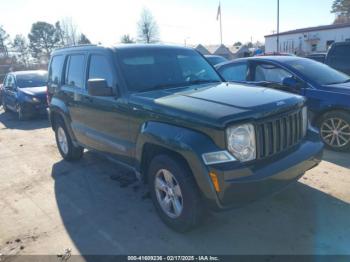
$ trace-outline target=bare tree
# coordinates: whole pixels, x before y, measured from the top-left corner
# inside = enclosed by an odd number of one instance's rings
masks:
[[[16,35],[13,41],[12,46],[15,52],[16,60],[26,67],[28,67],[30,58],[30,51],[27,39],[22,35]]]
[[[80,34],[79,41],[78,39],[78,44],[91,44],[91,42],[87,37],[85,34]]]
[[[131,36],[127,34],[122,36],[120,41],[122,42],[120,43],[126,43],[124,44],[131,43],[135,43],[134,39],[131,37],[129,37]]]
[[[8,55],[8,42],[9,36],[5,30],[4,30],[2,26],[0,26],[0,55],[4,57],[7,57]]]
[[[138,41],[145,43],[154,43],[159,42],[159,33],[158,26],[152,14],[149,10],[145,9],[143,9],[140,19],[138,23]]]
[[[58,23],[59,27],[59,32],[61,40],[64,46],[68,46],[77,45],[79,40],[80,34],[79,34],[77,26],[73,22],[72,18],[68,18],[68,17],[63,19]]]

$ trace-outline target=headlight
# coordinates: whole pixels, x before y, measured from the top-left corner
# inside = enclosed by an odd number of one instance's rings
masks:
[[[32,97],[32,101],[37,103],[40,102],[40,99],[36,98],[37,97]]]
[[[39,103],[40,101],[41,100],[36,97],[34,97],[26,95],[25,98],[24,96],[25,101],[33,103]]]
[[[244,162],[256,159],[256,145],[254,125],[250,124],[242,124],[244,125],[235,126],[231,127],[226,130],[228,150],[238,159],[243,162]]]
[[[303,138],[306,135],[308,127],[308,111],[306,106],[302,108],[302,119],[303,127],[302,125],[303,129]]]

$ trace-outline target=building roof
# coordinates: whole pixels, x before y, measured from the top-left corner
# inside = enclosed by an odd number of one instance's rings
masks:
[[[343,23],[341,24],[337,24],[327,25],[312,27],[305,28],[292,30],[279,33],[280,37],[282,35],[296,34],[301,33],[311,32],[314,31],[318,31],[334,29],[350,27],[350,23]],[[264,36],[266,37],[270,37],[277,36],[277,34],[271,34],[269,35]]]

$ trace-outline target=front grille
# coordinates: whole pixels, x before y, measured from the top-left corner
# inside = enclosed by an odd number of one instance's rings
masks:
[[[257,123],[257,159],[261,159],[272,156],[288,149],[299,143],[303,137],[303,130],[302,111],[298,110],[281,116],[276,118],[266,120],[261,123]]]

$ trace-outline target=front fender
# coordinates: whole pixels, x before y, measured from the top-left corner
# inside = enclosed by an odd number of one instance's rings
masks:
[[[202,154],[205,153],[223,150],[219,148],[208,136],[199,132],[185,128],[180,127],[169,124],[157,122],[148,122],[143,124],[142,128],[137,140],[136,149],[136,159],[139,164],[142,161],[143,149],[146,144],[153,144],[165,148],[182,156],[187,162],[193,174],[198,186],[206,199],[217,201],[217,196],[209,176],[209,171],[202,159]]]

